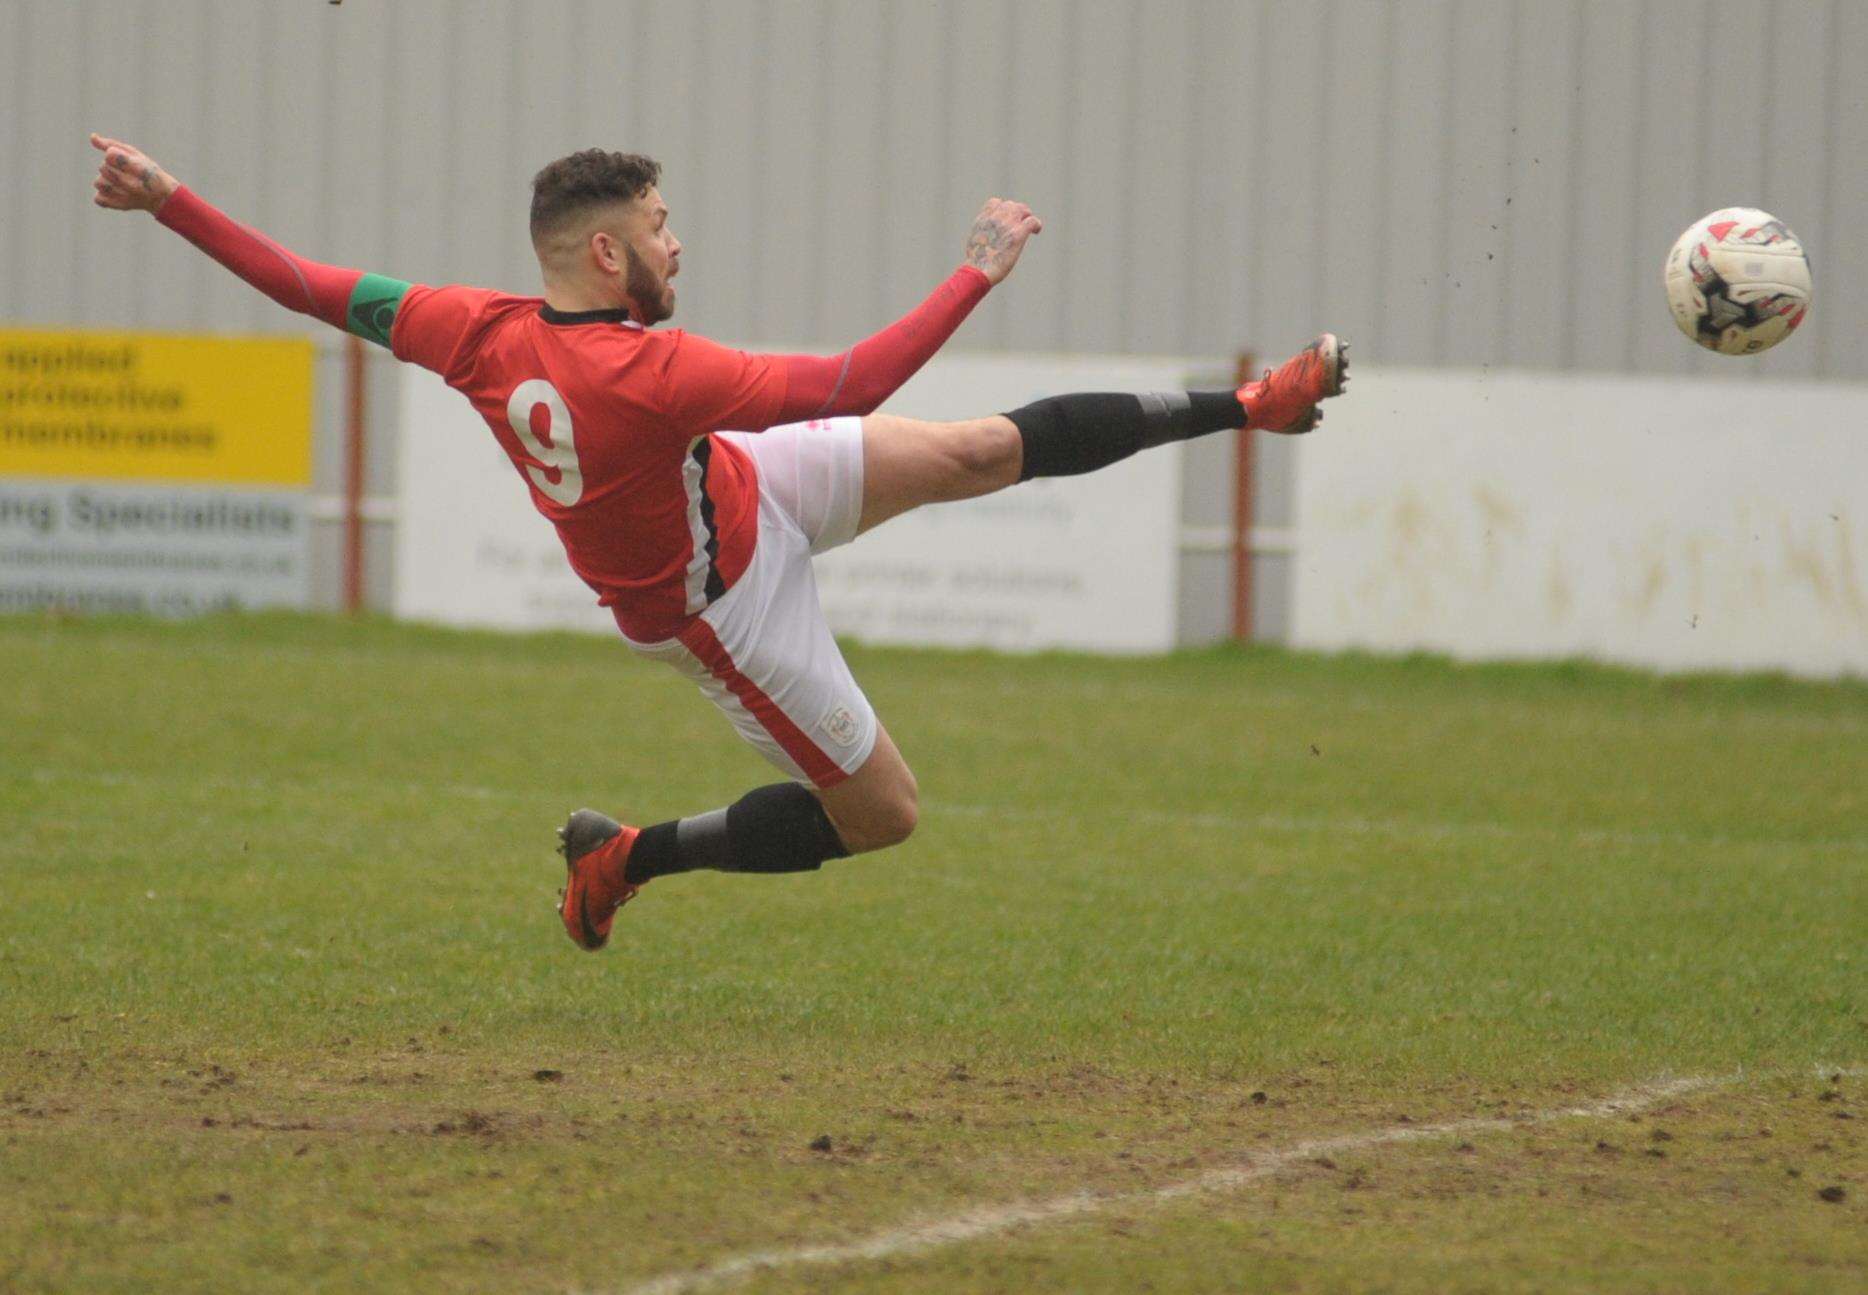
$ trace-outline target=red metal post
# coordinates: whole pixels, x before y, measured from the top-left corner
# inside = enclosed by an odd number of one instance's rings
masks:
[[[1251,532],[1253,520],[1253,461],[1256,437],[1254,430],[1241,428],[1235,433],[1232,529],[1232,576],[1233,582],[1232,637],[1239,642],[1252,638],[1252,565]],[[1255,356],[1249,350],[1238,354],[1235,370],[1235,382],[1241,385],[1255,377]]]
[[[362,339],[354,335],[346,337],[345,358],[346,410],[343,497],[343,603],[346,613],[357,613],[363,606],[364,541],[363,502],[365,479],[366,407],[366,358]]]

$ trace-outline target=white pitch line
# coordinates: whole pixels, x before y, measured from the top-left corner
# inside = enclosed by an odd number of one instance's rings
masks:
[[[1318,1157],[1458,1135],[1494,1132],[1569,1119],[1598,1119],[1650,1109],[1676,1097],[1783,1075],[1739,1073],[1658,1080],[1633,1087],[1596,1102],[1505,1117],[1472,1118],[1429,1125],[1405,1125],[1301,1142],[1281,1150],[1255,1156],[1242,1165],[1211,1170],[1193,1177],[1146,1190],[1109,1194],[1078,1192],[1042,1200],[981,1207],[944,1218],[927,1220],[877,1232],[853,1241],[750,1252],[697,1269],[667,1274],[628,1288],[626,1295],[679,1295],[721,1287],[762,1272],[784,1268],[884,1260],[921,1253],[1030,1226],[1063,1222],[1110,1211],[1142,1209],[1193,1196],[1236,1190]],[[1868,1067],[1841,1070],[1850,1077],[1868,1074]],[[1835,1074],[1838,1068],[1822,1066],[1816,1073]]]
[[[1567,844],[1583,848],[1701,847],[1710,849],[1783,848],[1851,854],[1868,852],[1868,836],[1808,838],[1736,837],[1725,834],[1599,827],[1514,826],[1495,822],[1368,818],[1360,816],[1300,815],[1272,812],[1251,814],[1133,807],[1118,810],[1120,817],[1165,825],[1241,832],[1319,833],[1424,840],[1489,839]],[[258,777],[194,776],[38,767],[28,773],[35,783],[126,787],[178,785],[228,792],[379,795],[390,791],[417,799],[436,796],[533,806],[558,798],[566,808],[581,797],[547,789],[507,788],[455,783],[389,783],[334,780],[290,781]],[[1018,821],[1073,821],[1077,810],[931,799],[922,802],[929,813]]]
[[[1868,851],[1868,836],[1801,839],[1776,837],[1736,837],[1721,833],[1696,834],[1672,831],[1581,826],[1571,828],[1508,825],[1489,821],[1449,821],[1402,819],[1373,819],[1360,816],[1295,815],[1269,812],[1242,815],[1219,812],[1130,807],[1110,811],[1118,817],[1173,826],[1235,830],[1384,836],[1420,839],[1457,839],[1532,840],[1594,848],[1600,847],[1695,846],[1707,848],[1783,847],[1848,852]],[[927,811],[1017,820],[1070,818],[1081,811],[929,800],[922,802]]]

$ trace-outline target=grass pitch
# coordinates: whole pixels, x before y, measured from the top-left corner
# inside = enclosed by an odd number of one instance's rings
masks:
[[[922,779],[923,827],[908,847],[799,878],[675,877],[648,887],[601,956],[576,952],[557,926],[552,828],[581,803],[642,823],[715,806],[772,777],[689,686],[599,638],[483,636],[270,615],[169,625],[0,619],[0,1290],[619,1290],[763,1251],[787,1262],[713,1284],[753,1290],[1849,1290],[1868,1272],[1868,687],[1218,651],[1139,661],[853,650],[853,666]],[[808,1264],[795,1251],[1087,1192],[1094,1208],[949,1244]],[[1627,1113],[1512,1122],[1680,1075],[1715,1082]],[[1355,1138],[1474,1117],[1494,1124],[1400,1143]],[[1231,1190],[1161,1193],[1207,1174],[1272,1165]]]

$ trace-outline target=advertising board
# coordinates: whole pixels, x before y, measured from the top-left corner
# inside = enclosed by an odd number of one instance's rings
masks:
[[[1368,368],[1358,373],[1352,395],[1332,408],[1327,427],[1299,444],[1294,641],[1309,648],[1442,651],[1466,658],[1582,656],[1667,669],[1779,669],[1813,676],[1868,675],[1868,388],[1857,384],[1730,379],[1693,381],[1612,375]]]
[[[309,587],[306,497],[311,479],[312,345],[304,340],[10,329],[0,331],[0,612],[44,609],[181,614],[234,606],[305,605]]]

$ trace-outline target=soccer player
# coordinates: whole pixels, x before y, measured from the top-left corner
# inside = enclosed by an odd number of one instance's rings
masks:
[[[221,213],[128,143],[92,134],[102,159],[93,201],[109,209],[146,211],[278,303],[364,337],[440,375],[474,404],[564,545],[570,565],[611,611],[630,648],[682,671],[790,781],[754,789],[728,807],[638,829],[581,809],[558,831],[569,874],[559,913],[571,940],[590,951],[605,945],[616,910],[655,877],[697,869],[784,874],[905,841],[917,823],[917,782],[840,655],[819,607],[810,558],[921,504],[981,496],[1031,478],[1086,473],[1153,446],[1230,428],[1307,432],[1347,378],[1343,346],[1330,334],[1238,391],[1064,395],[1003,414],[940,424],[872,413],[937,351],[989,289],[1005,279],[1042,223],[1023,203],[989,199],[968,232],[961,266],[905,317],[834,357],[747,354],[661,324],[673,315],[682,247],[670,228],[655,160],[589,149],[551,162],[534,179],[529,228],[544,284],[541,297],[459,286],[431,287],[306,260]]]

